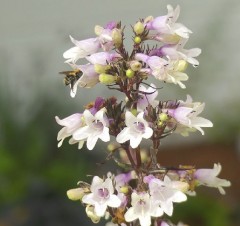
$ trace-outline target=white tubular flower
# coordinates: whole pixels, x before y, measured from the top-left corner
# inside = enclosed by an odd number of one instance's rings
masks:
[[[73,133],[73,138],[78,141],[81,140],[87,140],[87,149],[92,150],[96,144],[97,140],[100,139],[105,142],[106,142],[110,141],[109,128],[108,129],[109,124],[108,120],[105,114],[105,108],[102,108],[104,109],[100,109],[94,116],[89,110],[85,110],[83,114],[84,119],[86,124],[87,125],[79,129]]]
[[[162,181],[156,178],[151,179],[149,183],[149,187],[150,193],[153,198],[154,201],[155,199],[156,204],[158,204],[167,215],[172,216],[173,210],[173,202],[175,202],[179,203],[187,200],[187,196],[181,191],[182,187],[186,187],[187,186],[185,182],[175,181],[171,181],[171,180],[168,176],[164,176],[164,181]]]
[[[207,119],[198,116],[204,109],[205,105],[204,103],[196,102],[192,102],[192,99],[188,94],[186,102],[180,101],[180,102],[179,106],[175,109],[167,109],[168,114],[172,117],[179,123],[181,124],[179,128],[180,133],[184,135],[188,135],[188,128],[185,132],[184,127],[187,127],[192,129],[196,129],[200,131],[203,136],[204,132],[201,127],[212,127],[213,125],[211,121]],[[178,127],[176,131],[177,133],[178,131]]]
[[[140,84],[139,91],[142,91],[139,94],[139,98],[137,104],[137,109],[138,111],[142,111],[146,109],[146,108],[149,104],[153,106],[154,107],[156,107],[158,103],[159,102],[155,100],[158,94],[158,92],[155,85],[151,83],[149,87],[147,89],[145,86],[141,85]],[[142,92],[144,93],[141,93]]]
[[[150,67],[152,71],[152,75],[159,80],[169,83],[177,84],[182,88],[186,88],[186,86],[180,81],[187,81],[188,79],[188,77],[186,73],[181,72],[177,70],[175,64],[178,62],[176,61],[168,61],[162,58],[155,56],[151,56],[153,57],[149,57],[149,58],[146,62]]]
[[[201,53],[201,49],[199,48],[194,48],[187,50],[183,48],[188,40],[189,39],[181,39],[178,44],[174,45],[166,45],[160,48],[160,50],[161,54],[167,57],[172,60],[184,60],[193,65],[194,66],[198,66],[199,64],[198,60],[195,59],[195,57],[199,56]]]
[[[148,126],[148,122],[144,119],[144,112],[139,113],[136,118],[130,111],[127,111],[125,115],[125,122],[127,127],[126,127],[117,135],[116,139],[118,143],[123,143],[129,140],[130,140],[130,146],[133,148],[137,148],[143,138],[148,139],[152,136],[153,132],[153,130]]]
[[[58,132],[57,139],[59,141],[58,146],[59,147],[61,146],[65,138],[74,135],[72,134],[80,128],[82,128],[85,124],[83,118],[83,114],[77,113],[72,115],[71,115],[61,120],[58,116],[55,117],[56,121],[59,125],[63,126],[63,128]],[[79,148],[80,150],[82,146],[84,142],[85,141],[75,141],[71,138],[69,142],[71,144],[79,142]]]
[[[70,36],[71,41],[77,46],[71,48],[63,53],[63,57],[68,60],[64,61],[67,63],[71,63],[75,64],[78,59],[83,58],[91,54],[96,53],[101,46],[100,45],[98,38],[91,38],[79,41],[76,40]]]
[[[198,169],[194,174],[195,179],[197,180],[200,185],[204,185],[210,187],[214,187],[218,188],[219,192],[223,195],[226,193],[223,187],[229,187],[231,184],[231,182],[227,180],[218,178],[217,176],[220,174],[222,168],[220,164],[218,163],[219,164],[214,164],[214,165],[213,169]]]
[[[126,221],[127,222],[131,222],[135,220],[139,219],[140,223],[141,226],[150,226],[151,224],[151,217],[158,217],[163,215],[163,212],[161,208],[155,204],[154,200],[152,199],[148,193],[139,193],[139,194],[134,191],[131,196],[131,203],[132,207],[129,208],[125,214],[124,217]]]
[[[104,216],[107,208],[108,206],[111,207],[116,208],[120,206],[121,202],[119,198],[114,194],[114,190],[113,186],[112,181],[109,177],[105,181],[97,176],[94,176],[90,189],[92,193],[83,196],[82,201],[84,203],[94,206],[94,211],[97,216],[100,217]]]

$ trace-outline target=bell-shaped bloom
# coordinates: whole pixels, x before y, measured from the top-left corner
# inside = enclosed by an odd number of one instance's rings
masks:
[[[105,142],[107,142],[110,140],[109,129],[109,127],[108,129],[109,124],[108,120],[105,114],[105,109],[101,109],[94,115],[88,110],[83,111],[83,115],[86,125],[83,127],[77,130],[73,133],[73,138],[78,141],[85,140],[87,141],[87,149],[92,150],[96,144],[97,140],[100,139]]]
[[[156,107],[158,103],[159,102],[155,100],[158,94],[158,92],[155,85],[152,82],[148,88],[144,87],[146,86],[140,85],[139,88],[139,98],[137,104],[137,110],[140,111],[145,110],[148,105],[153,105],[151,106]]]
[[[55,117],[56,121],[59,125],[63,126],[63,128],[58,132],[57,139],[59,141],[58,146],[59,147],[61,146],[65,138],[66,138],[73,135],[74,132],[81,128],[85,126],[85,123],[83,119],[83,114],[77,113],[72,115],[71,115],[63,119],[61,119],[57,116]],[[69,141],[70,144],[79,143],[79,144],[78,148],[81,149],[83,145],[84,141],[76,141],[71,138]]]
[[[225,189],[224,191],[223,187],[228,187],[231,185],[230,181],[223,179],[221,179],[217,177],[220,173],[222,168],[220,164],[218,163],[219,164],[214,164],[214,165],[213,169],[197,169],[195,173],[194,174],[195,179],[197,180],[200,185],[204,185],[210,187],[214,187],[218,188],[219,192],[224,195],[225,193]]]
[[[153,199],[161,208],[167,215],[172,216],[173,210],[173,202],[175,202],[179,203],[187,200],[187,196],[180,190],[183,186],[187,186],[187,183],[178,181],[171,181],[171,180],[168,176],[164,176],[164,181],[159,180],[161,179],[154,178],[149,181],[149,186],[150,194],[153,198]]]
[[[136,220],[139,219],[140,223],[141,226],[150,226],[151,224],[151,217],[158,217],[163,215],[163,212],[161,208],[157,205],[155,203],[148,193],[142,192],[143,193],[138,193],[134,191],[131,196],[131,205],[132,205],[127,211],[124,216],[126,222],[131,222]]]
[[[71,41],[75,44],[75,46],[64,52],[63,57],[68,60],[64,61],[66,62],[75,64],[78,59],[84,58],[87,56],[97,52],[98,50],[101,46],[99,42],[98,38],[91,38],[79,41],[76,40],[70,36]]]
[[[121,57],[120,54],[116,53],[103,52],[99,52],[94,54],[85,58],[92,64],[107,65],[107,64],[112,62]]]
[[[129,140],[130,140],[130,146],[133,148],[137,148],[143,138],[148,139],[152,136],[153,132],[153,130],[149,127],[148,123],[144,118],[144,112],[139,113],[136,118],[130,111],[127,111],[125,115],[125,123],[127,127],[126,127],[117,135],[116,139],[118,143],[123,143]]]
[[[173,118],[180,124],[179,129],[179,131],[177,126],[176,132],[179,132],[182,134],[187,133],[184,135],[188,135],[188,131],[185,131],[184,132],[184,127],[187,127],[199,130],[203,136],[204,132],[201,127],[212,127],[213,125],[211,121],[207,119],[198,116],[204,109],[205,105],[204,103],[196,102],[192,102],[192,98],[188,95],[186,101],[180,101],[180,102],[179,106],[175,109],[166,109],[168,114]]]
[[[89,194],[84,195],[82,199],[82,202],[94,206],[94,211],[97,216],[100,217],[104,216],[108,206],[111,207],[116,208],[120,206],[121,205],[121,201],[114,193],[114,189],[112,181],[112,179],[108,178],[105,180],[102,179],[97,176],[94,176],[93,179],[90,189],[91,193]]]
[[[171,43],[178,42],[179,38],[177,37],[188,38],[189,38],[189,34],[193,32],[190,30],[182,24],[180,23],[176,23],[180,13],[180,8],[178,5],[174,11],[173,7],[170,5],[167,6],[168,12],[168,14],[164,16],[160,16],[155,18],[151,20],[146,23],[146,27],[147,29],[156,31],[156,34],[152,37],[156,40],[163,41],[161,42],[167,43]]]

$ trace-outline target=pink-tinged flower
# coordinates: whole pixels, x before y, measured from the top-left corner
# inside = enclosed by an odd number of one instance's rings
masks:
[[[99,52],[94,54],[85,58],[92,64],[94,64],[107,65],[107,64],[112,62],[121,57],[120,54],[116,53],[103,52]]]
[[[165,45],[160,48],[157,54],[160,56],[165,56],[172,60],[184,60],[193,65],[194,66],[198,66],[199,64],[198,60],[195,59],[195,57],[199,56],[201,53],[201,49],[199,48],[193,48],[188,50],[183,48],[185,45],[188,40],[189,39],[181,39],[178,44],[174,45]]]
[[[64,61],[66,62],[75,64],[77,60],[81,58],[85,58],[87,56],[97,52],[100,47],[101,47],[99,42],[98,38],[91,38],[79,41],[76,40],[70,36],[71,41],[75,44],[75,46],[64,52],[63,57],[68,60]]]
[[[88,110],[83,111],[83,115],[86,125],[83,127],[77,130],[73,133],[73,138],[78,141],[85,140],[87,140],[87,149],[92,150],[96,144],[97,140],[100,139],[105,142],[108,142],[110,139],[109,130],[108,125],[109,127],[109,123],[107,118],[105,114],[105,109],[100,109],[95,115],[91,115],[93,114]]]
[[[220,174],[222,168],[220,164],[218,163],[219,164],[214,164],[214,165],[213,169],[198,169],[194,174],[195,179],[197,180],[200,185],[204,185],[210,187],[214,187],[218,188],[219,192],[223,195],[226,193],[223,187],[229,187],[231,184],[231,182],[227,180],[218,178],[217,176]]]
[[[114,190],[113,186],[112,181],[109,177],[105,180],[102,179],[97,176],[94,176],[93,179],[90,189],[92,193],[83,196],[82,201],[84,203],[94,206],[94,212],[95,212],[97,216],[101,217],[105,215],[106,210],[108,206],[111,207],[116,208],[120,206],[121,204],[121,200],[114,194]]]
[[[160,205],[161,208],[167,215],[172,216],[173,210],[173,202],[175,202],[179,203],[187,200],[187,196],[181,191],[182,187],[187,186],[187,183],[178,181],[171,181],[171,180],[168,176],[164,176],[164,181],[162,181],[156,178],[151,179],[149,183],[149,186],[150,194],[155,202],[156,204]]]
[[[204,103],[196,102],[192,102],[192,98],[188,95],[186,101],[180,101],[180,102],[179,106],[175,109],[166,109],[168,114],[177,121],[180,125],[179,124],[175,132],[180,132],[182,135],[187,136],[189,131],[186,127],[190,128],[195,130],[196,129],[200,131],[203,136],[204,132],[201,127],[212,127],[213,125],[211,121],[207,119],[198,116],[204,109],[205,105]]]
[[[152,82],[148,88],[144,87],[146,86],[140,85],[139,88],[139,98],[137,104],[137,110],[140,111],[145,110],[148,105],[153,105],[151,106],[156,107],[158,103],[159,102],[155,100],[158,94],[158,92],[155,85]]]
[[[151,71],[148,72],[153,75],[156,79],[169,83],[177,84],[182,88],[186,88],[186,86],[181,82],[188,80],[188,78],[187,74],[182,72],[178,70],[178,61],[176,61],[166,60],[160,57],[156,56],[148,56],[144,54],[136,54],[135,58],[144,62],[150,67]]]
[[[152,199],[148,193],[138,193],[134,191],[131,196],[131,203],[132,207],[130,207],[127,211],[124,216],[126,222],[131,222],[136,220],[139,219],[140,223],[141,226],[150,226],[151,224],[151,217],[158,217],[163,215],[163,212],[161,208],[155,204],[154,200]]]
[[[113,48],[114,44],[113,36],[115,31],[120,30],[118,29],[117,28],[117,24],[114,22],[110,22],[104,27],[103,27],[96,25],[95,28],[95,32],[98,37],[100,43],[103,50],[105,51],[109,51]]]
[[[74,135],[72,134],[80,128],[82,128],[85,124],[83,118],[83,114],[77,113],[72,115],[71,115],[61,120],[58,116],[55,117],[56,121],[59,125],[63,126],[63,128],[58,132],[57,139],[59,141],[58,146],[59,147],[61,146],[65,138]],[[69,141],[70,144],[79,143],[79,144],[78,148],[81,149],[83,145],[84,141],[75,141],[72,137]]]
[[[133,148],[137,148],[143,138],[148,139],[152,136],[153,132],[153,130],[148,126],[148,122],[144,119],[144,112],[139,113],[136,118],[130,111],[127,111],[125,115],[125,122],[127,127],[126,127],[117,135],[116,139],[118,143],[123,143],[129,140],[130,140],[130,146]]]
[[[156,40],[161,41],[165,43],[176,43],[179,41],[180,37],[185,38],[189,38],[189,34],[193,32],[190,30],[182,24],[180,23],[176,23],[180,13],[180,8],[178,5],[174,11],[173,7],[170,5],[167,6],[168,12],[168,14],[164,16],[160,16],[149,21],[146,25],[147,29],[151,30],[155,30],[157,33],[152,37]]]

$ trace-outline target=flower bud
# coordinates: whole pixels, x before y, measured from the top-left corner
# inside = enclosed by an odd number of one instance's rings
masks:
[[[139,35],[143,33],[144,29],[144,24],[143,23],[139,21],[140,22],[138,22],[135,24],[133,29],[136,34]]]
[[[129,192],[129,187],[127,186],[123,186],[120,188],[120,192],[126,194]]]
[[[74,188],[76,189],[71,189],[67,191],[67,195],[70,200],[74,201],[81,200],[82,198],[85,194],[84,189],[80,188]]]
[[[117,48],[121,46],[122,44],[122,34],[121,30],[117,29],[113,29],[112,34],[113,43],[114,43]]]
[[[131,113],[135,116],[137,116],[137,109],[133,108],[135,109],[131,109]]]
[[[105,73],[109,68],[110,70],[110,65],[104,65],[98,64],[94,64],[94,69],[96,73],[100,74]]]
[[[160,113],[159,116],[159,120],[163,122],[166,122],[164,121],[168,120],[168,115],[165,113]]]
[[[137,44],[140,44],[142,40],[141,39],[139,36],[137,36],[134,38],[134,42]]]
[[[107,85],[114,83],[116,80],[116,76],[114,76],[110,74],[103,73],[99,75],[99,79],[100,83]]]
[[[101,35],[102,32],[104,28],[98,25],[96,25],[94,29],[94,31],[97,36]]]
[[[130,68],[134,71],[138,71],[142,68],[142,64],[138,61],[135,60],[131,61],[130,62]]]
[[[185,71],[188,65],[188,62],[184,60],[181,60],[177,61],[175,66],[174,67],[175,70],[181,72]]]
[[[144,19],[144,23],[145,23],[151,22],[154,18],[153,16],[149,16]]]
[[[133,77],[135,73],[132,69],[128,69],[126,72],[126,76],[129,78],[132,78]]]
[[[94,207],[90,205],[87,205],[85,210],[87,215],[92,221],[94,223],[98,223],[99,222],[101,218],[96,215],[94,211]]]

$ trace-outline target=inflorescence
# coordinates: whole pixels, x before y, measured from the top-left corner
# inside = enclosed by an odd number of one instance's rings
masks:
[[[110,22],[105,27],[95,26],[96,37],[78,41],[70,37],[75,46],[62,55],[73,70],[60,73],[65,74],[64,84],[71,86],[70,96],[75,97],[78,87],[91,88],[99,83],[107,86],[107,88],[125,94],[125,99],[119,100],[115,97],[106,98],[98,97],[92,102],[86,105],[84,112],[74,114],[63,119],[56,117],[57,123],[63,127],[59,132],[57,137],[59,148],[66,137],[71,137],[68,144],[77,144],[80,150],[85,144],[88,150],[92,150],[99,139],[106,143],[113,139],[117,142],[109,144],[107,160],[113,160],[122,171],[120,174],[115,175],[109,172],[105,177],[93,176],[91,185],[80,181],[77,188],[69,190],[66,195],[72,200],[80,200],[86,208],[86,215],[95,223],[99,222],[102,217],[109,219],[108,225],[135,226],[139,225],[144,226],[169,226],[174,225],[167,216],[172,216],[174,204],[186,201],[188,195],[195,195],[195,188],[200,185],[218,188],[221,194],[225,194],[223,187],[229,187],[231,182],[217,177],[221,170],[221,164],[214,164],[213,169],[197,169],[193,166],[179,166],[175,168],[163,166],[158,162],[157,156],[160,146],[161,139],[175,132],[187,137],[190,132],[199,131],[204,136],[203,127],[212,127],[212,122],[199,116],[205,107],[204,103],[194,102],[188,94],[186,100],[162,101],[157,100],[158,92],[161,88],[158,84],[171,83],[186,89],[184,82],[188,80],[188,76],[185,72],[189,63],[195,67],[200,65],[196,58],[201,52],[200,48],[185,49],[184,47],[192,31],[177,21],[180,11],[179,5],[174,9],[168,4],[168,14],[154,18],[150,16],[144,19],[140,19],[132,28],[133,32],[133,46],[131,52],[127,51],[124,45],[124,29],[120,23]],[[140,144],[144,139],[148,141],[148,149],[141,148]],[[78,59],[84,59],[88,62],[82,66],[78,64]],[[155,78],[157,84],[147,83],[148,78]],[[178,222],[178,226],[184,225]]]

